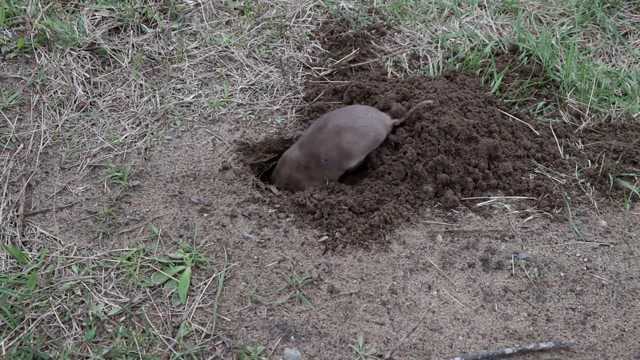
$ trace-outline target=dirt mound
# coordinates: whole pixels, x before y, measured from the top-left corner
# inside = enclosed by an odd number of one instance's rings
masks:
[[[535,196],[540,202],[537,206],[552,208],[558,200],[548,196],[552,189],[547,177],[529,176],[534,161],[543,164],[556,162],[560,155],[554,144],[534,134],[528,126],[509,117],[499,110],[499,104],[476,79],[461,74],[451,74],[439,79],[416,77],[405,79],[387,79],[383,73],[359,73],[348,86],[307,88],[309,98],[317,98],[320,91],[324,93],[317,104],[308,113],[308,119],[335,108],[335,102],[341,100],[345,104],[357,103],[370,105],[399,117],[418,102],[427,99],[434,101],[434,105],[424,110],[419,110],[401,127],[396,130],[378,150],[372,153],[369,159],[367,176],[359,186],[372,190],[377,197],[387,197],[413,207],[433,198],[446,208],[457,207],[461,198],[494,194]]]
[[[350,63],[338,65],[330,71],[330,77],[311,79],[305,89],[306,106],[301,111],[307,124],[329,111],[348,104],[364,104],[372,106],[399,118],[421,100],[433,100],[433,105],[414,113],[408,121],[393,132],[383,144],[371,154],[360,169],[343,177],[340,183],[330,184],[326,187],[292,194],[286,192],[272,198],[281,208],[293,214],[303,223],[321,229],[329,236],[328,248],[351,244],[366,245],[383,240],[386,232],[402,222],[414,219],[425,206],[451,208],[478,203],[478,197],[498,195],[528,197],[526,205],[552,211],[563,206],[563,191],[556,189],[567,181],[553,181],[548,172],[533,170],[551,168],[571,168],[566,160],[568,148],[561,153],[558,136],[566,145],[576,141],[565,137],[570,133],[558,125],[552,133],[549,127],[536,127],[508,113],[478,78],[461,74],[448,74],[435,80],[420,76],[403,79],[388,78],[383,68],[375,62],[366,62],[370,58],[380,56],[370,49],[371,40],[386,33],[378,24],[360,32],[350,31],[342,22],[323,26],[318,36],[324,48],[330,51],[321,61],[330,62],[360,49]],[[294,141],[289,135],[278,139],[268,139],[258,144],[245,144],[242,148],[254,173],[265,182],[277,158]],[[578,151],[573,156],[582,156]]]

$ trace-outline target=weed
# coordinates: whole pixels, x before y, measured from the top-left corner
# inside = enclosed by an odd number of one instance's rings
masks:
[[[34,259],[27,253],[18,247],[11,245],[3,245],[1,249],[15,261],[17,265],[14,271],[9,271],[0,273],[0,320],[6,327],[0,327],[0,339],[7,339],[7,335],[11,334],[18,328],[29,312],[25,305],[32,302],[39,289],[39,283],[40,271],[46,256],[45,252],[40,253],[38,257]],[[5,345],[4,340],[0,340],[0,344]],[[26,349],[20,349],[19,351],[29,351]]]
[[[109,164],[107,169],[107,173],[106,178],[111,181],[111,183],[122,186],[122,187],[127,188],[129,185],[129,180],[131,173],[131,168],[126,166],[120,166]]]
[[[0,4],[0,28],[12,29],[14,36],[4,38],[0,45],[10,45],[9,48],[19,53],[28,53],[33,49],[45,46],[67,48],[77,48],[83,46],[88,36],[83,18],[79,12],[52,3],[47,6],[37,8],[20,0],[3,0]],[[29,23],[28,33],[25,30],[24,23]]]
[[[42,20],[37,24],[36,29],[38,33],[36,37],[36,41],[37,45],[51,44],[55,44],[64,48],[74,48],[81,47],[84,40],[87,36],[86,28],[82,17],[76,14],[69,15],[65,14],[51,14],[47,16],[43,16]]]
[[[5,111],[20,105],[24,102],[20,92],[16,90],[4,89],[0,89],[0,111]]]
[[[414,1],[408,0],[394,0],[384,4],[383,10],[389,15],[393,18],[398,19],[408,19],[412,17],[414,9],[413,10],[411,6]]]
[[[211,109],[216,111],[221,110],[226,107],[226,105],[230,103],[232,99],[230,92],[229,82],[225,81],[223,85],[222,94],[219,98],[209,100],[208,105]]]
[[[355,344],[348,346],[353,350],[354,356],[353,360],[365,360],[370,359],[377,358],[377,352],[375,348],[369,348],[365,342],[363,335],[359,334],[356,340]]]
[[[611,181],[614,182],[621,187],[629,191],[628,195],[625,197],[624,208],[630,211],[635,197],[636,201],[640,200],[640,174],[632,173],[624,173],[617,176],[610,175]]]
[[[96,211],[94,217],[94,222],[96,230],[98,240],[109,239],[113,234],[114,229],[117,224],[117,219],[116,210],[109,206],[105,206]]]
[[[160,237],[162,233],[162,230],[157,227],[153,224],[150,224],[148,228],[149,228],[150,236],[149,235],[150,240],[158,240]]]
[[[324,0],[323,2],[325,6],[334,17],[346,20],[354,31],[358,31],[376,22],[377,18],[371,15],[367,12],[365,7],[350,3],[341,1],[329,0]]]
[[[161,264],[161,268],[156,271],[151,277],[150,281],[147,282],[146,286],[156,286],[163,285],[168,288],[173,290],[177,290],[178,301],[182,304],[186,303],[192,276],[193,268],[206,263],[206,259],[195,249],[189,246],[185,246],[175,253],[162,257],[154,258],[155,261]]]
[[[43,351],[38,348],[42,346],[36,342],[28,336],[26,336],[25,343],[33,344],[29,346],[20,346],[12,350],[9,354],[8,359],[23,360],[48,360],[53,358]]]
[[[575,16],[575,25],[579,28],[585,28],[591,25],[597,26],[606,33],[618,37],[620,32],[614,20],[617,16],[618,12],[622,9],[623,1],[611,1],[597,0],[589,1],[571,0],[569,3],[569,7],[573,12]]]
[[[136,283],[142,281],[143,277],[141,271],[144,259],[145,254],[145,250],[142,248],[136,248],[129,251],[123,255],[117,258],[118,263],[123,269],[128,278]]]
[[[97,0],[93,6],[96,11],[107,12],[112,16],[117,25],[113,26],[113,30],[126,32],[130,30],[136,33],[147,33],[161,25],[164,21],[168,21],[176,23],[180,22],[184,13],[187,8],[184,4],[174,0],[170,0],[164,1],[160,4],[154,4],[150,2],[138,0]]]
[[[260,303],[266,305],[281,305],[293,300],[300,304],[309,305],[313,305],[304,291],[305,287],[312,283],[313,279],[310,275],[306,274],[300,275],[295,272],[285,278],[286,285],[275,290],[275,293],[281,294],[276,301],[270,301],[257,294],[257,292],[253,288],[249,295],[249,300],[253,303]]]
[[[247,345],[243,347],[239,353],[239,360],[266,360],[267,358],[265,351],[265,346],[259,345]]]
[[[564,194],[565,206],[567,211],[567,215],[569,223],[575,235],[578,240],[582,241],[584,240],[584,236],[577,223],[572,211],[570,198],[568,194],[566,193]]]
[[[529,258],[526,254],[516,253],[518,252],[512,254],[511,261],[512,273],[515,277],[516,268],[521,269],[532,284],[536,285],[537,280],[538,282],[542,276],[542,273],[539,266],[536,265],[529,262]]]
[[[287,277],[287,287],[284,288],[287,289],[291,292],[286,300],[295,299],[299,303],[306,305],[311,305],[311,302],[303,290],[303,288],[311,283],[313,279],[310,275],[306,274],[300,275],[294,272],[293,274]]]
[[[521,10],[519,0],[506,0],[502,2],[502,4],[497,8],[500,13],[512,15],[518,15]]]
[[[19,18],[25,14],[25,8],[24,1],[20,0],[2,0],[0,3],[0,28],[9,29],[15,26],[18,21],[19,23]]]

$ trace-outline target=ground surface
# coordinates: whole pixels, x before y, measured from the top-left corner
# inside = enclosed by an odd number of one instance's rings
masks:
[[[540,19],[530,18],[531,38],[517,32],[516,16],[537,9],[538,3],[498,5],[392,2],[373,9],[356,4],[223,3],[215,4],[169,3],[89,6],[79,4],[66,12],[52,13],[59,4],[29,10],[9,19],[2,49],[2,134],[2,274],[0,278],[0,355],[9,358],[70,358],[279,359],[285,346],[300,349],[304,359],[443,359],[463,353],[547,340],[576,341],[572,350],[521,357],[532,359],[640,358],[640,208],[637,204],[640,167],[637,66],[638,8],[559,6]],[[294,194],[274,191],[267,182],[269,168],[302,129],[321,114],[344,104],[364,103],[400,117],[425,98],[435,103],[416,113],[370,156],[362,169],[325,188]],[[571,48],[551,49],[563,57],[544,56],[545,20],[571,18],[585,46],[591,43],[594,69],[580,68],[571,74]],[[83,22],[86,32],[59,24],[56,15]],[[576,44],[559,35],[554,45]]]

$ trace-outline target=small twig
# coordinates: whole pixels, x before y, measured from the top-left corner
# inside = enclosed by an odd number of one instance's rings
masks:
[[[572,241],[559,244],[555,246],[564,246],[569,245],[580,244],[592,246],[595,245],[604,247],[605,246],[610,246],[608,247],[616,246],[619,244],[616,242],[606,242],[594,241],[584,240],[582,241]]]
[[[155,216],[146,221],[133,225],[127,228],[121,230],[116,233],[116,235],[121,235],[138,229],[146,226],[157,219],[166,215],[170,213],[164,213]]]
[[[269,359],[272,358],[272,357],[280,343],[282,339],[282,335],[281,337],[279,337],[273,347],[268,356]]]
[[[224,264],[223,270],[219,273],[218,278],[218,284],[214,302],[213,315],[213,320],[211,333],[215,334],[217,323],[217,319],[219,316],[218,312],[220,300],[224,286],[224,282],[229,268],[230,270],[228,252],[227,254],[226,248],[223,247],[224,253]]]
[[[465,308],[468,308],[468,306],[463,303],[447,290],[448,289],[443,288],[442,291],[455,301],[457,304]]]
[[[6,79],[13,78],[18,79],[29,82],[31,80],[21,75],[6,73],[2,72],[1,74],[0,72],[0,79]]]
[[[146,321],[149,325],[151,328],[153,334],[164,343],[168,350],[169,349],[174,355],[178,355],[178,354],[174,349],[163,337],[156,328],[148,316],[146,310],[145,311],[144,307],[142,312]]]
[[[561,159],[564,159],[564,153],[562,148],[556,135],[551,123],[549,124],[550,128],[550,129],[555,140],[558,148]]]
[[[476,197],[465,197],[460,199],[463,200],[479,200],[486,199],[490,200],[509,199],[518,199],[529,200],[533,200],[537,199],[533,197],[519,196],[480,196]]]
[[[494,351],[486,351],[464,354],[453,358],[450,360],[482,360],[502,358],[519,354],[523,354],[532,352],[565,349],[575,345],[575,342],[547,341],[545,342],[533,343],[529,345],[508,347]]]
[[[60,306],[60,302],[53,307],[53,310],[41,315],[33,321],[31,323],[25,330],[9,342],[10,337],[22,326],[27,324],[29,321],[29,319],[23,320],[21,324],[9,333],[0,343],[0,347],[4,356],[6,349],[10,349],[16,342],[24,337],[28,333],[45,318],[53,314],[56,309]]]
[[[80,202],[76,201],[68,204],[46,208],[41,209],[23,213],[22,215],[23,217],[27,217],[52,211],[57,211],[71,207]]]
[[[496,108],[498,111],[512,119],[522,123],[524,124],[532,130],[536,135],[540,136],[540,134],[533,126],[526,122],[498,108]]]
[[[456,287],[456,283],[439,267],[428,257],[426,257],[427,261],[436,269],[438,273],[451,283],[454,287],[455,288]]]
[[[204,295],[204,294],[209,287],[211,283],[216,277],[220,275],[220,273],[214,273],[209,279],[204,287],[200,293],[197,299],[192,307],[191,313],[189,317],[189,321],[191,322],[196,311],[201,302]]]
[[[458,224],[450,223],[435,221],[423,221],[423,223],[434,225],[451,226],[455,226]]]
[[[336,66],[349,61],[355,57],[355,55],[360,51],[359,47],[339,60],[334,63],[330,69],[324,71],[324,72],[320,73],[320,76],[325,76],[331,73],[336,70]]]
[[[32,221],[28,221],[27,223],[34,228],[39,232],[53,239],[57,240],[60,245],[64,244],[65,242],[59,237],[53,234],[42,228],[36,224]]]
[[[408,338],[413,335],[419,326],[423,323],[424,319],[424,315],[420,317],[420,318],[410,330],[401,338],[400,339],[396,345],[395,345],[385,354],[384,359],[386,360],[390,360],[393,358],[393,354],[397,351]]]
[[[402,54],[407,53],[413,50],[419,49],[419,47],[411,47],[407,48],[403,48],[396,50],[384,55],[362,62],[350,65],[345,68],[351,68],[358,67],[385,60],[391,57]]]

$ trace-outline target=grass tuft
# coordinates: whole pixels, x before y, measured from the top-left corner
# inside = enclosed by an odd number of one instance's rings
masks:
[[[266,350],[264,346],[257,344],[259,345],[247,345],[243,347],[240,351],[238,355],[240,360],[266,360],[267,358],[265,351]]]
[[[378,358],[377,351],[375,348],[372,348],[367,345],[362,334],[359,334],[354,344],[348,346],[353,350],[354,360],[365,360]]]

